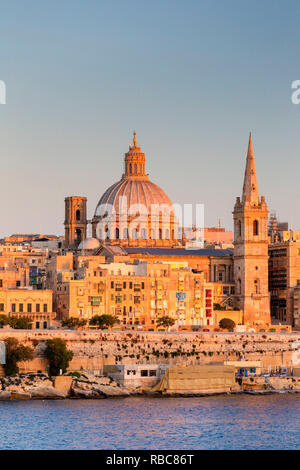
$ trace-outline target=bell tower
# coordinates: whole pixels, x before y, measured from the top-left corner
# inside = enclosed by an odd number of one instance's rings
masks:
[[[86,209],[87,201],[86,197],[73,196],[65,198],[65,244],[65,248],[76,249],[81,241],[86,239],[87,225],[87,218]]]
[[[254,157],[252,143],[252,137],[250,132],[242,197],[237,197],[233,212],[234,226],[234,265],[235,295],[238,308],[243,311],[244,324],[258,324],[265,325],[271,323],[270,316],[270,307],[268,287],[268,210],[264,196],[259,197]]]

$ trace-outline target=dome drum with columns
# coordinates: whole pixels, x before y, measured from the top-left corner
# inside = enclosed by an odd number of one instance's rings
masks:
[[[137,143],[136,132],[134,132],[133,144],[125,155],[125,171],[120,181],[109,187],[99,200],[92,222],[92,231],[93,237],[98,239],[102,242],[116,245],[137,247],[142,246],[165,247],[178,246],[178,222],[174,213],[171,200],[161,188],[150,181],[148,176],[145,172],[145,155]]]

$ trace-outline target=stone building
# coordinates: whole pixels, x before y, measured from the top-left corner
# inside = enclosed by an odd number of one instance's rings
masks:
[[[29,246],[11,245],[0,245],[0,288],[19,288],[30,287],[33,289],[43,289],[45,286],[45,279],[46,273],[45,269],[48,253],[47,251],[39,249],[35,249]]]
[[[137,322],[151,327],[155,315],[178,315],[178,298],[183,294],[186,306],[185,315],[176,318],[177,324],[185,320],[187,324],[214,325],[213,304],[219,304],[221,308],[228,308],[226,315],[230,316],[230,309],[243,312],[243,324],[270,325],[270,314],[268,284],[268,210],[264,197],[259,197],[251,135],[249,140],[242,198],[237,198],[234,210],[234,249],[200,249],[192,244],[188,250],[185,238],[181,232],[171,201],[162,189],[150,181],[145,171],[145,155],[137,143],[135,132],[133,142],[125,156],[124,171],[121,179],[106,190],[100,199],[91,223],[93,238],[86,239],[86,227],[89,222],[86,215],[86,197],[66,197],[66,247],[77,251],[74,260],[73,273],[60,273],[60,278],[56,277],[57,286],[55,297],[60,316],[89,316],[96,312],[114,313],[124,324]],[[144,287],[138,305],[127,301],[135,298],[134,293],[127,292],[129,280],[122,274],[115,280],[110,272],[117,263],[122,263],[127,266],[147,265],[147,273],[134,275]],[[211,317],[203,313],[198,318],[194,303],[189,301],[194,296],[192,287],[196,277],[203,287],[209,284],[212,294]],[[162,298],[161,309],[153,308],[152,290],[152,271],[159,271],[163,265],[167,273],[162,289],[168,294]],[[231,242],[231,234],[220,228],[206,231],[206,238],[212,237],[212,245],[222,242]],[[178,290],[180,276],[189,278],[184,291]],[[122,297],[118,297],[118,306],[114,290],[116,281],[121,286]],[[79,273],[80,257],[87,262],[84,275]],[[91,284],[91,280],[101,268],[102,279]],[[90,298],[101,297],[101,302],[95,305],[91,304]],[[104,291],[98,296],[99,282],[104,283]],[[201,301],[205,305],[205,287],[200,295]],[[156,205],[160,210],[154,215],[153,209]],[[104,256],[106,267],[99,260]],[[78,300],[78,288],[83,293]],[[137,319],[133,312],[138,312]]]
[[[300,240],[294,239],[291,232],[291,240],[282,241],[278,241],[269,245],[269,285],[271,300],[271,314],[276,320],[281,322],[296,326],[300,326],[300,298],[299,294],[300,288]]]
[[[69,248],[76,249],[81,242],[81,241],[86,239],[87,227],[87,211],[86,206],[87,200],[85,197],[75,196],[65,198],[65,223],[64,221],[65,229],[65,247]]]
[[[101,197],[97,205],[92,221],[92,234],[93,238],[112,245],[127,246],[149,246],[162,247],[175,246],[179,245],[178,234],[178,222],[174,212],[171,200],[159,186],[150,181],[145,171],[145,155],[137,143],[136,132],[134,132],[133,144],[125,155],[124,172],[121,179],[108,188]],[[76,248],[86,237],[87,216],[86,211],[86,197],[67,197],[65,201],[65,243],[67,248]]]
[[[33,323],[33,328],[42,329],[49,328],[53,319],[54,319],[55,315],[52,310],[52,291],[46,290],[15,289],[14,289],[4,289],[0,291],[0,314],[17,317],[28,317]]]
[[[244,312],[244,324],[270,324],[270,305],[268,287],[268,210],[264,196],[259,197],[251,134],[250,133],[242,197],[237,198],[233,213],[234,221],[234,275],[237,306]]]
[[[147,330],[155,328],[157,318],[164,316],[173,317],[176,325],[197,326],[210,326],[215,325],[213,308],[214,302],[220,302],[223,297],[222,287],[221,283],[213,283],[206,280],[203,272],[190,268],[187,262],[182,261],[178,263],[141,261],[127,262],[98,263],[94,260],[82,258],[78,265],[76,279],[57,283],[57,312],[60,319],[71,317],[90,319],[95,315],[108,314],[116,316],[122,326],[140,326]]]

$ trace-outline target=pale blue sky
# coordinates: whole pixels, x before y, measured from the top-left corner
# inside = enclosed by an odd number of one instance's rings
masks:
[[[83,195],[88,197],[88,215],[92,216],[99,198],[108,186],[119,179],[123,170],[123,154],[127,151],[134,128],[146,155],[148,171],[152,180],[161,186],[175,203],[205,203],[205,225],[216,225],[219,219],[230,230],[232,226],[232,211],[236,196],[241,194],[249,130],[253,131],[253,140],[260,193],[265,195],[270,209],[277,210],[280,219],[291,221],[294,228],[300,228],[299,200],[300,140],[300,107],[291,103],[291,82],[300,78],[300,1],[188,0],[121,0],[117,1],[87,0],[0,0],[0,79],[7,83],[7,105],[0,105],[1,197],[1,223],[0,236],[16,232],[63,233],[64,196]]]

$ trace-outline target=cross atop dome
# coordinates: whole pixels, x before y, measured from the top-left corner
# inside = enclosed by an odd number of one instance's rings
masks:
[[[136,147],[137,147],[137,143],[136,132],[134,129],[133,136],[134,136],[133,139],[133,146]]]

